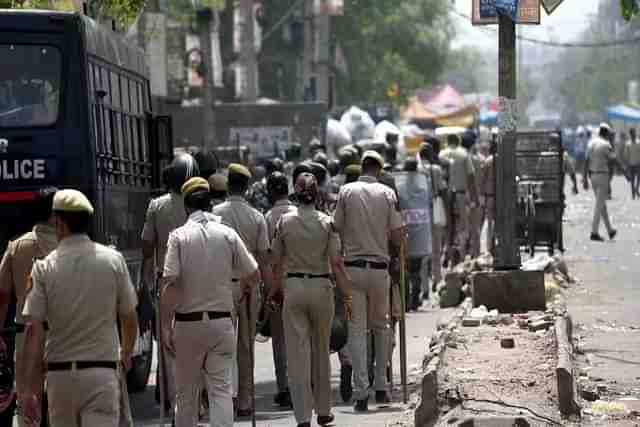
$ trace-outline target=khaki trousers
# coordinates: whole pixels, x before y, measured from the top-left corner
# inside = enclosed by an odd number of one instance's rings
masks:
[[[604,173],[595,173],[591,175],[591,182],[595,194],[596,200],[592,224],[592,233],[598,235],[599,231],[600,220],[602,219],[609,234],[612,230],[612,229],[606,203],[609,193],[609,175]]]
[[[49,402],[49,419],[51,427],[118,427],[120,415],[120,391],[118,373],[115,369],[94,368],[89,369],[47,372],[47,390]]]
[[[469,227],[469,211],[466,196],[464,193],[455,193],[451,195],[451,205],[453,209],[450,213],[447,225],[449,233],[453,233],[453,248],[451,245],[451,235],[447,235],[447,244],[450,261],[451,260],[454,248],[457,248],[460,257],[460,261],[464,261],[466,254],[466,244],[468,239]]]
[[[318,278],[313,279],[290,278],[286,280],[283,313],[285,336],[287,348],[289,382],[295,417],[298,424],[311,421],[312,411],[314,407],[318,415],[327,417],[331,412],[331,372],[329,344],[334,313],[334,294],[331,282],[327,279]]]
[[[432,246],[431,269],[433,283],[436,285],[439,284],[442,278],[442,250],[443,244],[442,240],[444,235],[445,227],[436,225],[432,225]]]
[[[242,294],[239,286],[234,286],[233,291],[235,310],[235,323],[237,338],[237,342],[235,358],[237,366],[235,373],[234,380],[233,394],[237,397],[237,408],[242,410],[251,409],[252,402],[251,395],[251,386],[253,370],[253,366],[251,366],[251,356],[255,345],[256,325],[258,313],[257,289],[255,289],[251,295],[251,306],[249,311],[247,304],[247,297],[242,298]]]
[[[335,317],[344,321],[345,317],[345,313],[343,301],[343,295],[337,287],[334,290]],[[351,356],[349,352],[348,345],[345,345],[338,353],[338,355],[341,366],[352,366],[352,361]]]
[[[24,386],[24,380],[26,375],[24,363],[24,355],[23,350],[25,333],[17,333],[15,339],[15,373],[16,395],[20,395]],[[19,413],[16,416],[18,427],[30,427]],[[43,394],[42,390],[38,396],[39,401],[42,401]],[[44,338],[43,343],[44,345]]]
[[[200,393],[203,381],[205,383],[208,393],[210,417],[210,426],[215,427],[232,427],[234,419],[231,382],[235,344],[233,323],[230,318],[210,320],[207,318],[199,322],[176,322],[175,336],[176,348],[176,380],[177,390],[176,427],[190,427],[197,426],[200,404]]]
[[[367,346],[367,332],[373,333],[375,340],[375,391],[387,391],[386,369],[390,353],[389,349],[391,337],[389,321],[389,294],[390,278],[387,270],[380,270],[364,268],[346,267],[353,282],[353,313],[352,320],[349,324],[349,348],[353,363],[354,381],[354,396],[357,401],[368,397]]]
[[[484,221],[484,208],[479,207],[469,209],[470,214],[469,217],[469,229],[468,234],[469,248],[470,254],[472,258],[476,258],[480,256],[481,248],[481,234],[482,228]]]

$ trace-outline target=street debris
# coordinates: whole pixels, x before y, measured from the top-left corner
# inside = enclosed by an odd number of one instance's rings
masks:
[[[512,338],[505,338],[501,339],[501,347],[505,349],[513,349],[515,346],[515,340]]]

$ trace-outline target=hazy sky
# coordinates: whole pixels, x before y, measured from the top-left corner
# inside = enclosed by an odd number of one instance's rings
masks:
[[[590,16],[596,13],[600,0],[565,0],[551,16],[547,16],[545,11],[541,8],[541,25],[537,26],[522,25],[525,36],[540,39],[547,40],[551,38],[555,41],[574,41],[589,23]],[[473,27],[470,21],[454,15],[454,20],[457,24],[458,34],[453,46],[497,47],[497,33],[483,30],[478,27]],[[460,12],[470,16],[472,0],[455,0],[455,8]],[[497,25],[489,27],[497,29]],[[602,0],[606,2],[615,0]]]

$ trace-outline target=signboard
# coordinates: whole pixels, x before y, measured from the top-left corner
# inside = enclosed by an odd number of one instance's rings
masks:
[[[319,15],[342,16],[344,13],[344,0],[314,0],[313,7],[313,11],[315,15]]]
[[[251,156],[254,158],[282,157],[284,152],[290,147],[292,136],[292,128],[284,126],[267,126],[263,127],[253,127],[231,128],[229,141],[231,145],[240,147],[244,146],[249,148]]]
[[[500,13],[508,16],[511,20],[516,21],[518,17],[518,0],[495,0],[495,4],[496,10]]]
[[[496,0],[473,0],[472,5],[472,25],[485,25],[498,24],[498,17],[496,9]],[[518,0],[518,24],[527,24],[536,25],[540,24],[540,0]]]
[[[564,0],[541,0],[541,2],[545,10],[548,15],[551,15],[555,10]]]

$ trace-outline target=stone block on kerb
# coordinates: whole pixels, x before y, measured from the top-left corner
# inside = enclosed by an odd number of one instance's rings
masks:
[[[471,277],[473,307],[484,305],[490,310],[496,309],[501,313],[512,313],[539,310],[546,310],[544,279],[544,273],[537,271],[498,271],[474,273]]]
[[[468,418],[456,424],[459,427],[528,427],[532,424],[525,418],[521,417],[475,417],[471,418]]]

